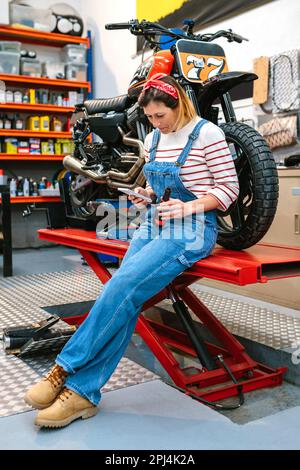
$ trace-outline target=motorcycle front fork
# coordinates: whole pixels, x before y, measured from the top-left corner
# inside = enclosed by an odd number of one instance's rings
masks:
[[[220,102],[224,117],[225,122],[236,122],[236,116],[232,103],[231,98],[229,93],[228,92],[221,95],[219,96]],[[198,103],[195,92],[192,87],[191,85],[187,84],[183,86],[185,90],[187,95],[192,102],[195,108],[198,115],[200,116],[200,111]]]

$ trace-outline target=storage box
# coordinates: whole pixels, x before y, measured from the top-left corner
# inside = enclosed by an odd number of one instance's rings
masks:
[[[9,14],[10,24],[19,24],[34,28],[38,30],[51,32],[51,19],[52,17],[50,8],[40,9],[32,7],[28,5],[22,5],[14,4],[10,1],[9,8]]]
[[[48,188],[44,189],[40,189],[39,192],[40,196],[50,196],[55,197],[60,196],[60,192],[59,188],[51,189]]]
[[[70,62],[66,64],[65,65],[65,77],[67,80],[86,81],[87,79],[87,65],[86,63],[82,64],[79,64]]]
[[[20,53],[14,52],[0,51],[0,73],[3,74],[19,74],[20,72]]]
[[[83,45],[79,45],[67,44],[69,45],[65,45],[62,49],[62,60],[67,63],[76,63],[85,64],[86,62],[86,47]]]
[[[41,65],[40,61],[36,59],[26,58],[21,58],[20,63],[20,73],[23,75],[35,77],[41,77]]]
[[[0,41],[0,51],[11,52],[20,53],[21,49],[21,42],[15,41]]]

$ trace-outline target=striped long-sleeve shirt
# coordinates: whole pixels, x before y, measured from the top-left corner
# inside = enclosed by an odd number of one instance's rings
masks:
[[[194,142],[192,148],[186,161],[180,170],[180,176],[185,187],[193,193],[199,198],[205,195],[212,195],[219,203],[219,209],[224,211],[237,199],[239,192],[239,187],[237,175],[231,153],[222,130],[214,124],[209,122],[201,128],[199,136]],[[176,132],[165,134],[161,133],[155,159],[159,162],[175,162],[182,151],[188,140],[189,135],[200,118],[198,117]],[[146,136],[144,145],[145,149],[145,161],[149,162],[149,152],[153,137],[153,131]],[[151,189],[148,182],[145,189]]]

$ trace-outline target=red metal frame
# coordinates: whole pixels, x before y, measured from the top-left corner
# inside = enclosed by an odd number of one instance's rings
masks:
[[[271,279],[300,276],[300,250],[278,245],[258,244],[250,249],[240,252],[216,248],[211,256],[196,263],[173,281],[172,287],[189,308],[220,343],[222,347],[209,343],[205,344],[213,356],[222,355],[226,363],[239,383],[235,385],[221,364],[217,369],[209,371],[201,368],[181,368],[170,347],[196,358],[196,353],[187,335],[183,332],[162,324],[157,323],[140,315],[135,330],[143,339],[177,386],[185,390],[187,394],[191,393],[206,400],[214,401],[238,395],[238,385],[242,385],[243,392],[248,392],[256,389],[280,385],[286,368],[272,369],[255,361],[246,353],[245,349],[188,287],[192,283],[204,277],[242,285],[259,282],[264,283]],[[95,253],[101,253],[124,258],[129,242],[117,240],[97,239],[95,233],[79,229],[43,229],[38,231],[39,238],[53,242],[77,248],[103,284],[110,279],[111,275]],[[142,311],[152,307],[167,297],[167,290],[164,289],[144,304]],[[79,324],[84,320],[86,314],[79,317],[68,317],[67,322]]]

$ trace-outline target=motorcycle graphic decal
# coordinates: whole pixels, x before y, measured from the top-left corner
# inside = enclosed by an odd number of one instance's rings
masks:
[[[151,57],[147,59],[147,60],[140,64],[140,65],[136,71],[131,82],[130,83],[129,87],[131,87],[142,81],[146,80],[152,67],[154,63],[154,59],[155,58]]]
[[[227,72],[228,69],[225,57],[219,56],[211,56],[194,54],[190,54],[181,52],[180,57],[181,66],[183,74],[189,81],[197,82],[206,80],[223,72]]]

